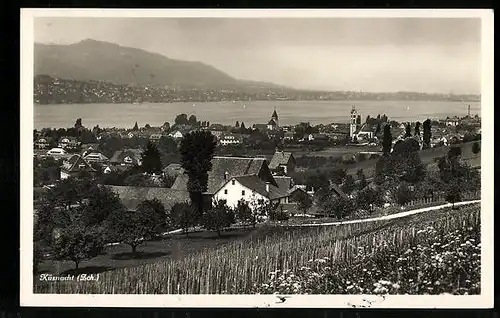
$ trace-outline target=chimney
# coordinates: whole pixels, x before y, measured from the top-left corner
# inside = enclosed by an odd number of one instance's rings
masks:
[[[269,193],[270,189],[270,182],[268,181],[266,181],[266,192]]]
[[[228,177],[228,173],[227,170],[224,174],[224,181],[227,181]]]

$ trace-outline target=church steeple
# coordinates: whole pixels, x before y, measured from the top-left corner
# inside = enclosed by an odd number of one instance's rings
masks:
[[[274,119],[276,120],[274,121],[278,120],[278,116],[275,108],[274,110],[271,118]]]

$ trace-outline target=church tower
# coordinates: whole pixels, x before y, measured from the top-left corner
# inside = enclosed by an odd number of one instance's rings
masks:
[[[354,105],[352,108],[350,116],[350,127],[349,136],[351,140],[353,140],[355,136],[355,133],[357,129],[356,118],[357,120],[357,112]]]
[[[278,115],[276,111],[276,109],[274,109],[274,111],[272,115],[271,119],[275,121],[276,125],[276,127],[279,127],[279,122]]]

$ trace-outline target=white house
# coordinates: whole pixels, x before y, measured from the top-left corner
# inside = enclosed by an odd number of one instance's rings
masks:
[[[183,134],[179,131],[177,129],[177,131],[170,133],[169,136],[175,139],[179,139],[183,138]]]
[[[288,203],[289,194],[288,189],[282,189],[277,187],[269,182],[265,182],[257,176],[253,175],[246,176],[242,176],[230,178],[213,196],[213,201],[221,200],[225,200],[227,205],[231,207],[237,207],[238,201],[243,200],[248,203],[251,209],[257,208],[260,199],[265,202],[281,203],[282,204]]]
[[[227,135],[222,135],[219,140],[219,143],[224,146],[231,145],[237,145],[242,143],[242,138],[239,136],[232,135],[230,134],[225,134]]]

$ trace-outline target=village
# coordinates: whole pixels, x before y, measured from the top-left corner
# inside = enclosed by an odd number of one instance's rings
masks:
[[[75,262],[77,271],[80,263],[109,269],[134,266],[165,258],[181,258],[190,253],[244,239],[257,229],[271,225],[353,220],[399,212],[414,208],[478,198],[480,189],[480,119],[477,115],[411,123],[397,123],[384,114],[371,117],[367,115],[364,122],[354,106],[350,110],[350,123],[319,124],[300,123],[294,126],[281,126],[277,109],[273,111],[267,123],[246,126],[243,122],[228,126],[198,120],[194,115],[179,114],[173,122],[157,127],[135,125],[129,129],[105,128],[85,128],[81,118],[76,119],[74,127],[34,131],[34,214],[40,237],[36,239],[35,268],[50,272],[62,268],[71,271],[71,262]],[[459,188],[449,186],[442,174],[454,158],[460,158],[460,166],[464,173]],[[53,229],[51,236],[68,235],[67,249],[47,241],[47,228]],[[76,229],[67,224],[57,210],[71,218],[82,213],[84,225]],[[191,170],[203,165],[188,160],[210,160],[205,180],[202,173]],[[104,226],[104,238],[88,241],[95,226]],[[207,181],[204,191],[193,192],[193,178]],[[93,247],[84,251],[78,245],[80,234]],[[181,244],[174,254],[165,254],[171,243]],[[126,250],[126,244],[132,247],[132,254]],[[215,143],[210,149],[211,137]]]
[[[280,126],[278,112],[274,110],[268,123],[255,124],[246,129],[244,122],[237,122],[233,127],[197,121],[194,116],[178,115],[171,127],[167,121],[162,127],[146,126],[139,128],[137,124],[132,129],[102,128],[94,127],[91,131],[81,126],[81,120],[76,121],[75,128],[66,130],[74,135],[57,136],[62,130],[43,129],[34,133],[34,149],[35,163],[52,162],[52,166],[43,164],[46,169],[40,176],[35,173],[35,188],[49,188],[59,180],[78,175],[83,171],[91,174],[100,180],[110,180],[101,176],[123,173],[141,165],[143,151],[148,143],[155,144],[162,154],[162,174],[152,174],[149,185],[186,192],[186,179],[177,149],[183,137],[193,131],[208,131],[217,138],[216,156],[212,160],[213,167],[209,174],[209,194],[226,199],[234,205],[240,198],[249,201],[249,193],[255,193],[265,198],[288,204],[289,198],[297,191],[304,191],[312,195],[315,189],[313,184],[297,184],[293,177],[295,173],[311,170],[311,158],[324,157],[323,166],[326,161],[339,166],[352,165],[367,160],[379,158],[382,154],[382,136],[385,124],[392,127],[393,145],[400,140],[404,140],[407,126],[417,133],[412,136],[422,148],[423,130],[418,131],[417,123],[400,123],[388,120],[386,115],[374,117],[367,116],[364,124],[353,105],[350,116],[350,123],[340,123],[312,126],[307,123],[301,123],[294,126]],[[480,117],[469,115],[462,118],[454,117],[432,122],[430,148],[444,147],[455,144],[465,143],[480,139]],[[236,186],[229,196],[223,185],[229,182]],[[169,202],[168,195],[162,195],[163,200],[170,206],[176,202]],[[111,186],[137,186],[133,184],[115,184],[111,181]],[[160,177],[170,180],[166,187]],[[124,193],[120,188],[116,188],[118,192]],[[215,191],[225,191],[224,195]]]

